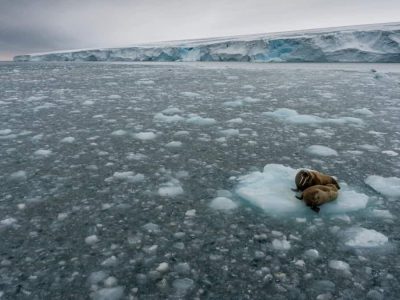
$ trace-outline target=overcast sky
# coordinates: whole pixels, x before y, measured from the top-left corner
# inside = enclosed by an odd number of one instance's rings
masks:
[[[230,0],[27,0],[0,0],[0,60],[7,60],[18,54],[67,49],[82,48],[126,46],[137,43],[221,36],[271,32],[337,26],[391,22],[400,21],[400,0]]]

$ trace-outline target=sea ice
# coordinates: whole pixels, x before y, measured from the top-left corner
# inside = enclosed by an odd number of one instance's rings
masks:
[[[295,193],[290,189],[295,187],[294,180],[296,174],[298,170],[278,164],[269,164],[264,167],[263,172],[253,172],[247,175],[240,177],[235,192],[240,198],[264,210],[267,214],[275,216],[283,215],[300,216],[310,214],[311,210],[301,201],[295,198]],[[334,201],[321,206],[320,214],[341,214],[366,208],[368,200],[368,196],[350,189],[344,182],[340,182],[341,187],[338,198]]]
[[[14,172],[10,175],[10,179],[14,181],[23,181],[27,179],[27,173],[25,171],[21,170],[19,171]]]
[[[208,125],[212,125],[216,123],[216,120],[212,118],[205,118],[200,116],[196,114],[190,114],[187,120],[185,121],[188,123],[196,125],[204,126]]]
[[[312,125],[319,124],[327,123],[336,124],[346,124],[346,123],[359,125],[364,124],[362,120],[358,118],[347,117],[333,118],[322,118],[317,116],[304,114],[299,114],[296,110],[285,108],[281,108],[271,112],[264,112],[263,115],[268,117],[272,117],[278,120],[289,123],[296,124]]]
[[[98,242],[99,239],[98,238],[96,235],[92,235],[85,238],[85,243],[89,245],[93,245]]]
[[[135,139],[136,138],[144,141],[151,140],[155,139],[157,136],[154,132],[141,132],[134,135]]]
[[[333,149],[325,146],[319,145],[312,145],[308,147],[304,150],[310,154],[320,156],[336,156],[339,154]]]
[[[217,197],[212,200],[210,204],[210,207],[216,210],[222,210],[226,211],[230,210],[235,209],[238,205],[230,199],[225,197]]]
[[[177,115],[166,115],[163,113],[157,113],[154,117],[154,121],[158,122],[173,123],[180,122],[185,120],[186,119],[181,116]]]
[[[357,109],[353,110],[353,112],[359,114],[367,116],[372,116],[375,114],[372,111],[367,108],[360,108],[362,109]]]
[[[124,288],[120,286],[116,286],[118,287],[107,288],[103,288],[99,290],[93,295],[93,299],[96,300],[118,300],[122,298],[123,296]]]
[[[396,177],[383,177],[375,175],[371,175],[366,178],[365,183],[372,187],[375,190],[381,194],[388,197],[400,197],[400,178]]]
[[[163,184],[158,190],[158,194],[163,197],[174,197],[184,193],[183,189],[179,181],[175,179],[173,179],[168,182]]]
[[[289,250],[291,247],[290,242],[285,239],[279,240],[281,239],[275,239],[272,241],[272,245],[275,250]]]
[[[341,271],[348,272],[350,271],[350,267],[349,264],[343,261],[337,260],[330,260],[329,263],[329,267],[335,270],[337,270]]]
[[[36,155],[37,157],[44,158],[49,156],[53,153],[51,152],[53,151],[44,149],[40,149],[36,151],[35,150],[34,155]]]
[[[139,182],[144,180],[145,178],[143,174],[135,174],[134,172],[130,171],[126,171],[124,172],[115,172],[112,177],[106,178],[105,181],[108,182],[115,180],[124,181],[131,183],[134,183]]]
[[[128,133],[124,130],[120,130],[122,129],[114,131],[111,133],[111,135],[116,136],[122,136],[127,134]]]
[[[348,229],[341,232],[341,237],[345,245],[350,247],[359,248],[370,248],[379,247],[384,245],[388,243],[388,238],[383,234],[372,229],[368,229],[360,227],[353,227]]]
[[[62,143],[72,143],[76,140],[75,139],[74,137],[66,137],[62,139],[61,142]]]

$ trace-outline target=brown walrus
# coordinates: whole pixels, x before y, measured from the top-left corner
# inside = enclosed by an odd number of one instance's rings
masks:
[[[315,185],[310,187],[303,191],[300,197],[296,196],[296,198],[304,201],[306,205],[310,207],[313,211],[319,212],[320,210],[319,206],[326,203],[330,202],[336,199],[338,195],[338,187],[334,184],[329,184],[325,185]]]
[[[324,174],[314,170],[301,170],[296,174],[295,178],[295,182],[297,189],[291,189],[296,192],[305,190],[309,187],[316,185],[322,185],[333,184],[338,188],[336,189],[340,189],[340,187],[336,179],[331,176]]]

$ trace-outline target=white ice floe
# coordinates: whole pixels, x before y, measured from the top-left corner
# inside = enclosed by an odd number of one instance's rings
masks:
[[[11,226],[17,222],[18,221],[14,218],[10,217],[11,218],[7,218],[0,221],[0,228],[3,227],[7,227]]]
[[[161,272],[159,273],[164,273],[168,271],[169,269],[169,264],[167,262],[163,262],[161,263],[160,263],[156,269],[156,271]]]
[[[389,213],[391,212],[387,210],[375,209],[371,211],[371,216],[378,218],[387,219],[392,219],[394,218],[393,214]]]
[[[216,197],[211,201],[210,206],[213,209],[218,210],[222,210],[226,211],[234,209],[238,206],[237,203],[226,197]]]
[[[400,197],[400,178],[396,177],[383,177],[375,175],[371,175],[366,178],[365,183],[372,187],[375,190],[381,194],[388,197]]]
[[[158,190],[158,194],[163,197],[174,197],[184,193],[183,189],[178,179],[172,179],[168,182],[163,184]]]
[[[275,250],[288,250],[292,247],[291,246],[290,242],[285,239],[279,240],[281,239],[275,239],[272,241],[272,245]]]
[[[398,156],[398,153],[394,151],[390,150],[384,150],[386,151],[382,151],[382,153],[388,155],[388,156],[392,156],[393,157]]]
[[[337,260],[330,260],[329,263],[329,267],[335,270],[342,271],[347,273],[350,272],[350,268],[349,264],[343,261]]]
[[[109,177],[105,179],[106,182],[115,181],[125,181],[130,183],[134,183],[143,181],[145,178],[146,177],[142,174],[135,174],[134,172],[130,171],[125,171],[123,172],[115,172],[112,177]]]
[[[14,181],[23,181],[27,179],[27,175],[26,171],[21,170],[19,171],[14,172],[10,175],[10,179]]]
[[[307,147],[305,151],[310,154],[320,156],[336,156],[338,155],[337,151],[331,148],[325,146],[319,145],[312,145],[308,147]]]
[[[128,133],[124,130],[120,129],[120,130],[113,131],[111,134],[111,135],[116,136],[123,136],[127,134]]]
[[[188,118],[186,120],[187,123],[197,125],[204,126],[208,125],[212,125],[216,123],[216,120],[212,118],[208,118],[202,117],[196,114],[189,114]]]
[[[134,135],[135,139],[136,138],[144,141],[151,140],[155,139],[157,136],[154,132],[140,132]]]
[[[372,111],[366,108],[360,108],[362,109],[357,109],[353,110],[354,113],[359,114],[366,116],[372,116],[375,114]]]
[[[343,242],[345,246],[357,248],[372,248],[384,246],[388,243],[388,238],[383,234],[372,229],[368,229],[360,227],[352,227],[340,233]]]
[[[154,117],[154,121],[158,122],[173,123],[184,121],[186,119],[183,117],[175,114],[173,115],[167,115],[163,113],[156,113]]]
[[[241,118],[233,118],[235,119],[231,119],[226,122],[228,123],[235,124],[239,124],[243,123],[243,119]]]
[[[60,142],[63,143],[71,143],[75,142],[75,138],[73,137],[67,137],[63,138]]]
[[[181,95],[192,98],[195,98],[200,97],[200,94],[193,92],[181,92]]]
[[[313,213],[303,202],[295,198],[295,193],[290,189],[295,187],[294,179],[298,170],[278,164],[269,164],[264,167],[263,172],[253,172],[247,175],[240,177],[235,192],[240,198],[264,210],[267,214],[275,216],[289,215],[296,217]],[[349,187],[344,182],[340,182],[341,187],[338,198],[334,201],[321,206],[320,214],[340,214],[360,210],[366,207],[368,200],[368,196],[364,194],[356,192]]]
[[[178,141],[174,141],[167,143],[165,146],[169,148],[178,148],[182,146],[182,142]]]
[[[1,130],[0,131],[0,135],[7,135],[11,134],[12,130],[10,129],[3,129]]]
[[[93,245],[99,241],[98,237],[96,236],[98,235],[92,235],[85,238],[85,243],[89,245]]]
[[[107,288],[103,288],[99,290],[94,293],[93,298],[95,300],[118,300],[122,298],[123,296],[124,288],[121,286],[116,286],[118,287]]]
[[[36,151],[35,150],[34,155],[38,157],[43,158],[50,156],[52,153],[52,151],[50,150],[44,149],[40,149]]]
[[[281,108],[271,112],[264,112],[263,115],[268,117],[272,117],[278,120],[289,123],[296,124],[304,124],[311,125],[328,123],[333,124],[349,124],[362,125],[363,121],[358,118],[349,117],[329,118],[322,118],[317,116],[304,114],[300,114],[295,110],[290,109],[286,108]]]
[[[86,106],[90,106],[94,104],[95,102],[91,100],[87,100],[82,103],[82,104]]]

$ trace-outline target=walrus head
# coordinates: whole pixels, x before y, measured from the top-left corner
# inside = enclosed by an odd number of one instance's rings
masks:
[[[340,187],[336,179],[332,177],[331,179],[332,183],[332,184],[336,186],[339,191]]]
[[[307,186],[308,188],[309,183],[313,178],[313,176],[311,172],[307,170],[301,170],[296,177],[296,183],[297,187],[301,190],[304,190]]]

